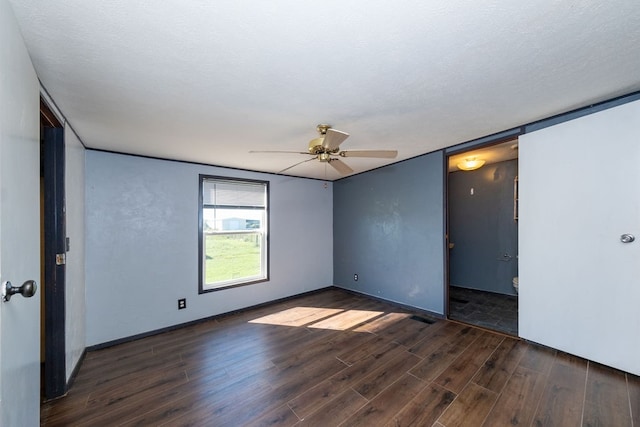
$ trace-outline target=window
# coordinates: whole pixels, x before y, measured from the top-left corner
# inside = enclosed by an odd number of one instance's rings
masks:
[[[200,175],[199,257],[199,293],[268,280],[268,182],[236,179]]]

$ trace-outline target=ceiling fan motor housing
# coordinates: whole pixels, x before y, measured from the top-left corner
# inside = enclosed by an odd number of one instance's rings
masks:
[[[316,129],[320,135],[319,137],[312,139],[309,143],[308,150],[310,154],[315,155],[319,155],[319,161],[329,161],[329,154],[335,154],[339,152],[339,147],[336,147],[333,151],[324,146],[324,142],[327,132],[327,130],[331,129],[331,125],[327,124],[317,124]]]
[[[310,154],[317,155],[324,153],[324,148],[322,145],[324,140],[324,136],[312,139],[309,143],[308,150]]]

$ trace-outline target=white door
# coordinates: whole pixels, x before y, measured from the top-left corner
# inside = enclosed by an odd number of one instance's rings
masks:
[[[11,8],[5,0],[0,0],[0,94],[0,282],[10,281],[13,286],[21,286],[26,280],[40,280],[39,136],[39,85],[13,16]],[[34,296],[28,299],[16,294],[7,302],[0,301],[0,425],[4,427],[27,427],[39,425],[40,377],[40,288]]]
[[[640,374],[640,102],[636,101],[524,135],[520,139],[519,165],[520,205],[519,284],[519,330],[521,337],[635,374]],[[624,243],[626,234],[635,236],[636,241]]]

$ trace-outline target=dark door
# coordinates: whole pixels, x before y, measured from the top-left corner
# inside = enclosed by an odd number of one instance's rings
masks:
[[[62,127],[54,127],[55,123],[46,123],[43,117],[42,138],[42,153],[43,227],[44,257],[43,261],[44,279],[43,287],[44,337],[44,350],[43,393],[46,400],[62,396],[66,391],[65,338],[65,272],[66,250],[65,201],[65,157],[64,132]]]

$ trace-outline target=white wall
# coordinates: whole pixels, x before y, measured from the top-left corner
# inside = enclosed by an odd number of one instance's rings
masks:
[[[68,381],[86,346],[85,315],[85,194],[85,149],[73,131],[69,126],[65,126],[64,134],[65,138],[65,185],[66,207],[66,234],[70,241],[70,248],[66,255],[65,299],[66,305],[65,321],[66,351],[66,377]]]
[[[86,155],[86,289],[87,347],[211,316],[332,285],[333,268],[332,263],[332,184],[319,181],[130,156],[87,150]],[[204,174],[266,180],[270,181],[270,281],[198,295],[198,199],[199,174]],[[177,304],[179,298],[187,298],[187,309],[178,311]]]

